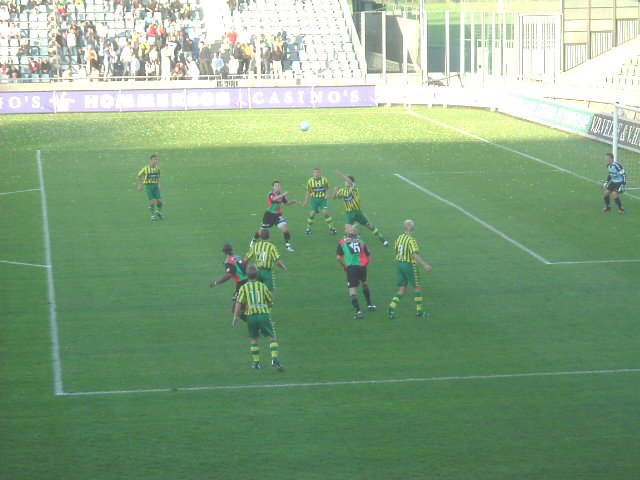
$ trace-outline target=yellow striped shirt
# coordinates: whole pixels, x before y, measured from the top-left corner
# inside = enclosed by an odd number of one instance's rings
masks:
[[[344,200],[346,208],[346,211],[356,211],[361,210],[361,204],[359,190],[355,187],[351,188],[345,187],[337,191],[335,196]]]
[[[271,294],[264,283],[257,281],[248,281],[239,289],[237,303],[244,304],[245,306],[245,312],[247,315],[262,314],[269,314],[272,301]]]
[[[147,165],[142,168],[138,174],[138,177],[141,178],[144,184],[157,184],[160,178],[160,171],[158,167],[152,167],[151,165]]]
[[[314,176],[308,180],[307,184],[307,188],[308,192],[311,192],[311,197],[326,197],[328,193],[330,188],[329,183],[326,177],[321,177],[318,181]]]
[[[257,267],[262,268],[272,269],[274,263],[281,257],[275,245],[266,240],[260,240],[251,247],[245,258],[249,259],[254,258]]]
[[[417,263],[414,257],[414,253],[418,253],[418,245],[415,239],[409,235],[405,234],[401,234],[395,242],[396,260],[406,262]]]

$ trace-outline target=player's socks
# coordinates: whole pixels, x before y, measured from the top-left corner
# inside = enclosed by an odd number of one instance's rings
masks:
[[[252,344],[251,347],[251,351],[253,359],[254,364],[259,363],[260,359],[259,350],[259,345]]]
[[[607,208],[608,207],[610,206],[610,198],[609,196],[605,196],[604,198],[604,202]]]
[[[313,225],[314,221],[314,217],[313,216],[309,216],[307,220],[307,229],[310,230],[312,225]]]
[[[363,288],[363,293],[367,302],[367,305],[373,305],[371,299],[370,292],[369,288]]]
[[[270,346],[271,358],[277,360],[278,358],[278,344],[276,341],[272,341],[269,346]]]
[[[360,310],[360,306],[359,301],[356,295],[351,295],[351,300],[352,304],[354,307],[356,312],[359,312]]]
[[[329,214],[328,216],[325,216],[325,221],[327,225],[331,231],[335,230],[333,224],[332,218]]]
[[[392,299],[392,300],[389,306],[392,309],[396,309],[400,301],[401,297],[400,295],[395,295]]]
[[[155,206],[153,205],[149,205],[149,209],[152,217],[156,216],[155,215]]]
[[[374,235],[378,236],[379,240],[384,244],[386,241],[385,239],[377,228],[374,228],[373,233]]]
[[[285,232],[284,235],[284,239],[286,244],[290,244],[290,239],[291,237],[290,232]]]
[[[619,198],[615,198],[614,200],[616,204],[620,211],[622,211],[624,210],[622,206],[621,200]]]
[[[416,310],[418,313],[419,315],[422,310],[422,304],[423,298],[421,292],[416,292],[415,295],[414,299],[415,299]]]

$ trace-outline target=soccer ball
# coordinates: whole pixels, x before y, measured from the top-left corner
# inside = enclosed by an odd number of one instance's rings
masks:
[[[310,127],[310,123],[307,121],[302,121],[299,126],[300,130],[304,132],[308,131]]]

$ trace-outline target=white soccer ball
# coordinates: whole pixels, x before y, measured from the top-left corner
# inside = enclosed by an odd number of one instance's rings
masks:
[[[300,130],[304,132],[308,131],[310,127],[310,123],[309,122],[305,120],[306,121],[302,121],[299,126]]]

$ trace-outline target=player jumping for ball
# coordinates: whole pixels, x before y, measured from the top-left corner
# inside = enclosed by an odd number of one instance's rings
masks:
[[[272,191],[268,194],[267,203],[267,208],[263,216],[261,229],[268,229],[275,225],[282,230],[286,246],[288,251],[293,252],[294,250],[291,244],[291,237],[286,220],[282,214],[282,204],[290,206],[296,204],[298,200],[290,200],[287,198],[288,192],[281,192],[281,181],[275,180],[272,185]],[[251,248],[260,237],[260,228],[255,234],[250,243]]]

